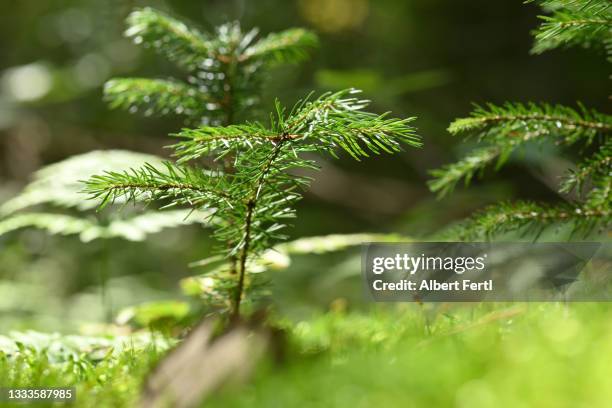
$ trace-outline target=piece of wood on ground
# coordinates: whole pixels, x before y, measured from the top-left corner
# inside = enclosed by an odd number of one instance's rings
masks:
[[[245,381],[269,344],[270,336],[267,330],[242,323],[234,325],[222,335],[213,338],[215,323],[213,319],[207,319],[198,324],[183,341],[162,360],[149,376],[144,386],[140,402],[141,408],[189,408],[198,406],[214,392],[227,383]]]

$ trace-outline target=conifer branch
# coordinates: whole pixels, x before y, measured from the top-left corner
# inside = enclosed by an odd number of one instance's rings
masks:
[[[590,47],[610,44],[612,33],[612,4],[607,0],[549,0],[541,2],[545,10],[553,14],[549,16],[539,16],[543,22],[539,28],[534,31],[535,41],[532,52],[538,54],[556,48],[576,45],[584,47]]]
[[[607,176],[603,176],[593,181],[591,189],[585,198],[585,206],[590,209],[597,211],[600,209],[608,209],[612,208],[612,198],[611,194],[612,188],[612,177],[608,174]]]
[[[184,139],[173,146],[179,164],[166,163],[163,171],[149,166],[123,173],[112,173],[92,178],[87,184],[87,190],[93,198],[102,199],[102,205],[119,198],[149,202],[160,200],[169,200],[169,205],[214,208],[216,219],[214,237],[222,244],[219,249],[230,261],[229,274],[225,269],[219,273],[232,283],[222,284],[231,300],[231,315],[238,316],[247,285],[251,285],[248,267],[276,242],[285,238],[281,232],[286,226],[286,220],[295,217],[294,203],[301,198],[301,190],[308,186],[310,179],[293,174],[295,169],[316,169],[315,163],[301,156],[305,153],[334,153],[334,149],[342,149],[357,160],[372,154],[393,153],[400,150],[402,144],[420,147],[420,140],[408,124],[414,119],[395,119],[362,111],[369,103],[351,96],[357,91],[348,90],[336,93],[327,93],[314,100],[305,99],[288,112],[278,104],[268,126],[258,123],[214,127],[208,126],[182,131],[178,136]],[[214,158],[222,169],[226,158],[232,159],[231,173],[218,170],[201,171],[185,166],[185,162],[203,157]]]
[[[224,24],[213,35],[200,32],[160,12],[147,8],[130,14],[126,35],[138,43],[154,49],[190,72],[187,81],[134,79],[126,78],[109,81],[104,92],[112,107],[143,111],[147,114],[163,115],[173,112],[187,117],[188,121],[201,123],[200,128],[183,130],[177,136],[182,139],[173,146],[178,163],[165,162],[162,167],[147,165],[126,171],[110,172],[89,178],[84,190],[103,207],[118,200],[149,203],[163,200],[165,207],[184,206],[194,209],[207,208],[215,219],[214,236],[220,244],[218,250],[230,263],[214,273],[219,282],[210,299],[225,304],[232,315],[238,316],[247,291],[258,286],[250,272],[263,252],[270,250],[272,243],[286,238],[281,232],[295,215],[294,205],[310,182],[309,178],[293,174],[295,169],[317,169],[315,162],[302,157],[304,153],[331,153],[341,149],[357,160],[375,154],[399,152],[403,143],[418,148],[422,143],[409,123],[415,118],[397,119],[362,111],[370,102],[355,98],[353,90],[325,94],[314,100],[307,98],[288,112],[278,104],[268,126],[257,122],[235,123],[237,116],[258,103],[263,68],[277,64],[302,61],[317,44],[316,35],[302,29],[292,29],[257,40],[257,29],[243,33],[238,23]],[[212,168],[187,167],[186,162],[202,158],[213,161]]]
[[[579,111],[560,105],[507,103],[502,106],[489,104],[484,107],[477,107],[470,117],[456,120],[447,128],[452,135],[465,134],[475,134],[479,140],[490,143],[488,147],[476,149],[458,162],[443,167],[429,172],[435,178],[428,183],[431,190],[438,193],[440,197],[450,193],[462,179],[468,184],[477,175],[482,175],[486,167],[496,161],[496,168],[500,168],[515,151],[526,143],[549,140],[558,144],[570,144],[581,142],[587,145],[599,138],[608,138],[612,133],[612,116],[589,110],[583,107]]]
[[[297,62],[306,58],[310,50],[317,45],[317,36],[304,29],[292,29],[257,40],[257,29],[243,33],[238,23],[225,24],[217,28],[213,36],[188,27],[183,23],[153,9],[147,8],[133,12],[128,19],[129,27],[125,34],[136,42],[155,49],[161,54],[189,71],[188,84],[180,81],[150,82],[140,79],[120,79],[110,82],[106,89],[106,97],[113,107],[120,107],[132,111],[143,110],[145,114],[160,114],[177,113],[187,117],[186,123],[196,123],[216,126],[208,128],[211,133],[205,137],[206,129],[202,128],[198,139],[190,149],[183,145],[184,160],[209,154],[214,151],[223,151],[219,156],[221,171],[228,175],[235,173],[234,164],[239,145],[254,147],[251,139],[235,133],[247,130],[255,136],[258,132],[248,125],[237,125],[233,128],[237,116],[251,109],[258,103],[263,69],[276,64]],[[167,192],[180,192],[182,184],[131,184],[126,179],[124,184],[118,184],[112,191],[127,194],[127,198],[142,198],[144,190],[153,198],[167,198]],[[236,242],[229,238],[225,241],[229,252],[231,274],[237,273]],[[239,219],[228,219],[226,226],[239,225]],[[270,143],[278,143],[278,135],[268,137]],[[192,191],[182,198],[186,201],[194,199]],[[224,151],[224,145],[233,147]],[[224,129],[218,125],[229,126]]]
[[[466,186],[470,183],[473,178],[478,174],[482,174],[483,170],[492,162],[500,157],[503,148],[497,146],[491,146],[474,150],[467,156],[456,162],[431,171],[429,174],[434,178],[427,183],[432,192],[438,193],[438,197],[440,198],[452,192],[458,183],[463,179]],[[501,165],[504,161],[497,161]]]
[[[244,53],[239,58],[240,61],[245,61],[251,59],[259,59],[273,63],[294,63],[299,62],[307,58],[309,51],[318,45],[318,37],[311,32],[300,28],[287,30],[279,33],[273,33],[262,39],[246,49]]]
[[[289,139],[293,141],[315,142],[322,148],[333,154],[336,148],[340,148],[357,160],[370,154],[391,153],[399,151],[402,143],[416,147],[421,145],[420,139],[415,135],[414,129],[407,125],[415,118],[399,119],[388,118],[388,114],[378,115],[362,111],[370,102],[349,96],[358,91],[346,90],[335,93],[327,93],[315,100],[304,100],[294,108],[286,119],[283,118],[284,110],[277,106],[277,113],[280,123],[274,123],[268,128],[259,123],[251,123],[220,128],[206,127],[183,131],[175,136],[186,139],[173,146],[182,162],[195,159],[219,150],[218,158],[223,157],[230,150],[249,149],[262,144],[274,144],[280,141]]]
[[[238,23],[229,23],[217,27],[214,33],[203,33],[163,13],[150,8],[135,10],[128,18],[126,35],[136,43],[155,50],[170,61],[186,69],[189,74],[185,81],[175,80],[160,81],[135,78],[122,78],[111,80],[105,89],[105,97],[111,106],[149,115],[165,115],[173,113],[186,117],[186,124],[221,125],[235,124],[237,115],[248,113],[259,101],[263,75],[270,66],[281,63],[291,63],[303,60],[317,44],[317,35],[303,29],[292,29],[279,33],[273,33],[257,41],[258,30],[254,29],[244,33]]]
[[[104,87],[104,95],[111,108],[120,108],[134,112],[140,111],[146,116],[158,115],[163,116],[170,114],[181,115],[190,118],[199,118],[219,109],[219,103],[211,99],[210,96],[197,91],[192,86],[177,80],[167,80],[136,78],[116,78],[107,82]]]
[[[151,8],[137,9],[129,15],[127,19],[128,28],[125,33],[126,37],[131,38],[135,44],[143,44],[154,49],[169,60],[191,71],[195,71],[205,64],[206,59],[209,58],[213,45],[212,41],[199,31],[186,25],[182,22],[171,17],[166,14]]]
[[[104,174],[91,177],[86,183],[85,193],[89,194],[91,198],[99,200],[99,206],[102,208],[119,200],[148,203],[161,200],[172,199],[171,205],[189,205],[194,208],[211,207],[211,203],[232,198],[223,191],[222,180],[218,175],[205,172],[201,170],[187,167],[177,167],[168,162],[164,162],[164,171],[148,164],[141,168],[123,172],[108,172]]]
[[[573,234],[581,234],[585,236],[597,228],[608,228],[612,223],[612,214],[609,208],[594,208],[590,206],[572,205],[545,206],[530,202],[521,201],[512,203],[505,203],[489,207],[456,226],[447,233],[451,239],[467,240],[490,239],[494,236],[501,234],[517,231],[537,237],[548,227],[555,225],[570,224]]]
[[[442,196],[450,192],[462,178],[467,183],[488,164],[497,159],[497,167],[501,166],[516,149],[529,142],[548,141],[561,145],[601,143],[599,150],[565,178],[558,192],[566,193],[576,189],[580,193],[576,203],[555,205],[542,205],[529,202],[507,203],[490,207],[472,217],[451,230],[450,237],[454,239],[480,239],[507,232],[520,231],[531,234],[537,239],[545,228],[552,225],[569,225],[574,233],[583,232],[585,236],[598,228],[607,229],[612,222],[610,211],[612,204],[611,196],[612,184],[610,136],[612,132],[612,116],[581,107],[577,110],[559,105],[506,103],[503,107],[489,104],[484,107],[477,107],[469,118],[459,119],[452,123],[448,129],[451,134],[472,134],[490,146],[475,150],[466,157],[455,163],[433,171],[434,180],[429,182],[430,189]],[[561,46],[572,45],[591,46],[602,45],[612,52],[612,5],[609,0],[547,0],[539,2],[551,16],[540,17],[545,21],[535,33],[536,40],[533,52],[538,53]],[[582,190],[588,180],[590,190],[583,196]]]
[[[597,134],[612,134],[612,116],[588,110],[581,106],[579,111],[560,105],[507,103],[502,106],[488,104],[484,107],[477,106],[470,117],[456,120],[449,126],[448,131],[452,134],[456,135],[461,133],[476,132],[482,137],[489,136],[515,138],[525,138],[531,135],[555,135],[558,141],[563,141],[571,143],[581,139],[591,140]]]
[[[570,171],[561,185],[560,192],[567,193],[573,190],[581,191],[586,181],[590,179],[595,182],[601,179],[612,178],[612,139],[608,139],[606,143],[602,145],[596,154],[578,166],[578,170]]]

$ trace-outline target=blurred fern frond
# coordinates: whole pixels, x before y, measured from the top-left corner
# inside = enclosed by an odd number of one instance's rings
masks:
[[[162,163],[162,159],[153,155],[145,154],[122,150],[107,150],[103,151],[99,150],[73,156],[60,162],[48,165],[35,172],[30,182],[19,195],[0,205],[0,217],[6,217],[16,212],[31,207],[44,204],[66,208],[74,208],[78,210],[87,210],[95,208],[96,204],[88,200],[84,200],[81,180],[86,179],[107,169],[113,169],[117,171],[127,170],[131,167],[148,163],[152,166],[158,166]]]
[[[97,207],[97,203],[86,199],[86,195],[82,191],[82,179],[91,177],[105,170],[112,169],[117,172],[123,172],[136,165],[146,165],[150,172],[161,172],[164,167],[162,159],[156,156],[120,150],[109,150],[105,151],[95,151],[71,157],[63,161],[46,166],[35,173],[32,180],[20,194],[0,206],[0,236],[22,228],[34,228],[43,230],[53,235],[78,235],[83,242],[106,238],[121,238],[133,241],[143,241],[148,234],[156,233],[166,228],[171,228],[196,223],[205,223],[211,214],[200,212],[192,213],[188,210],[156,211],[148,211],[139,215],[133,215],[122,218],[114,217],[108,219],[95,215],[89,211]],[[76,210],[71,213],[66,210]]]
[[[43,230],[52,235],[78,235],[82,242],[88,242],[98,239],[120,238],[130,241],[144,241],[148,235],[157,233],[167,228],[173,228],[198,223],[203,223],[210,215],[186,210],[173,210],[171,211],[150,211],[131,217],[120,219],[114,219],[106,223],[93,217],[75,216],[57,213],[27,212],[14,215],[6,219],[0,220],[0,235],[24,228],[33,228]]]

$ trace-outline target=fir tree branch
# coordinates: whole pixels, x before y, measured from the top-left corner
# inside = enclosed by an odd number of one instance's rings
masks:
[[[318,46],[318,39],[316,35],[309,31],[298,28],[270,34],[249,47],[245,51],[239,58],[240,61],[246,61],[250,59],[262,59],[272,63],[294,63],[299,62],[307,58],[310,50]]]
[[[501,107],[489,103],[486,108],[478,107],[469,118],[458,119],[452,123],[448,129],[454,135],[466,133],[478,135],[479,140],[489,142],[491,146],[475,150],[466,157],[455,163],[429,172],[435,178],[428,183],[431,190],[443,196],[451,192],[461,179],[465,179],[466,186],[477,174],[482,174],[486,166],[497,160],[497,169],[505,163],[512,153],[526,143],[548,140],[561,144],[571,144],[581,141],[588,145],[598,137],[608,137],[612,132],[612,116],[588,110],[582,107],[580,111],[559,105],[533,104],[507,103]]]
[[[188,123],[233,125],[237,114],[252,108],[259,100],[262,61],[270,65],[274,63],[295,62],[306,58],[310,49],[317,45],[317,37],[312,33],[302,29],[295,29],[271,35],[252,44],[259,32],[255,29],[243,34],[238,23],[225,24],[217,28],[215,37],[211,38],[160,12],[148,8],[132,13],[128,19],[127,36],[156,50],[193,73],[189,78],[189,84],[179,87],[175,84],[157,92],[138,89],[127,92],[123,89],[113,93],[116,83],[109,84],[109,98],[115,105],[134,111],[143,107],[146,114],[163,114],[174,112],[188,117]],[[223,159],[223,172],[233,173],[231,151]],[[230,261],[233,265],[237,262],[232,255]],[[230,249],[235,244],[229,243]]]
[[[585,206],[589,209],[596,211],[603,209],[608,209],[612,208],[612,198],[611,194],[612,186],[612,178],[609,174],[594,180],[590,192],[586,195],[585,202]]]
[[[445,166],[439,169],[433,169],[429,174],[435,178],[427,182],[431,191],[437,193],[439,198],[451,193],[459,182],[463,179],[466,187],[476,175],[483,172],[486,166],[498,159],[498,168],[505,161],[501,158],[502,148],[498,146],[491,147],[479,148],[469,153],[467,156],[456,162]]]
[[[172,146],[180,158],[179,162],[183,162],[193,160],[231,146],[233,150],[241,148],[252,148],[263,143],[273,143],[280,140],[281,136],[270,130],[261,123],[251,123],[221,127],[217,127],[205,126],[194,129],[185,129],[174,136],[187,139]]]
[[[571,205],[545,206],[530,202],[519,201],[514,203],[505,203],[492,206],[476,214],[466,221],[461,223],[450,230],[447,235],[453,239],[466,240],[489,239],[494,236],[505,233],[520,231],[537,237],[548,227],[555,225],[570,225],[573,233],[581,233],[585,236],[596,228],[608,228],[612,222],[612,216],[610,208],[593,208],[589,206]]]
[[[217,175],[212,176],[200,170],[186,167],[177,167],[166,161],[164,171],[148,164],[141,168],[123,172],[107,172],[103,175],[94,176],[87,180],[84,192],[90,195],[92,199],[99,200],[99,207],[103,208],[119,199],[123,199],[127,202],[151,202],[168,199],[172,200],[171,205],[189,205],[195,208],[205,207],[214,208],[212,204],[221,200],[230,200],[231,196],[224,192],[222,184],[223,179]]]
[[[378,115],[362,111],[370,102],[347,96],[356,92],[355,90],[346,90],[335,93],[328,93],[313,101],[307,99],[298,104],[285,119],[285,110],[277,104],[277,115],[279,123],[272,122],[268,128],[259,123],[251,123],[226,127],[203,127],[191,130],[185,130],[176,135],[185,139],[173,146],[182,162],[199,158],[203,155],[222,150],[218,157],[228,154],[228,150],[236,150],[249,149],[262,144],[275,144],[281,140],[290,139],[296,142],[300,141],[316,143],[322,149],[333,154],[335,149],[340,148],[358,160],[363,157],[367,157],[371,154],[400,152],[402,143],[418,147],[421,143],[413,128],[408,125],[414,118],[400,119],[388,118],[388,114]]]
[[[304,59],[317,44],[316,35],[304,29],[293,29],[270,35],[256,42],[258,30],[243,32],[238,23],[230,23],[219,26],[213,34],[203,33],[150,7],[132,12],[127,20],[129,27],[125,33],[136,43],[154,49],[169,60],[187,69],[190,73],[186,82],[175,80],[152,82],[141,79],[111,81],[107,86],[106,94],[113,107],[120,107],[134,112],[141,110],[148,115],[163,115],[175,113],[186,117],[189,124],[233,125],[238,114],[249,112],[258,103],[261,90],[263,71],[275,63],[296,62]]]
[[[277,103],[275,113],[267,127],[257,123],[219,127],[204,126],[193,130],[185,130],[177,135],[185,139],[173,146],[179,159],[179,170],[185,161],[208,156],[220,161],[232,157],[232,171],[221,175],[224,184],[215,186],[215,192],[222,192],[229,198],[224,200],[213,197],[214,206],[221,221],[217,223],[214,235],[217,240],[226,244],[221,250],[226,253],[228,258],[237,260],[235,282],[231,294],[233,315],[238,315],[244,294],[249,264],[276,241],[286,238],[281,232],[286,226],[285,220],[294,217],[293,204],[301,198],[300,190],[308,186],[310,179],[292,174],[294,169],[316,169],[315,163],[300,156],[307,152],[333,153],[336,148],[343,149],[356,159],[374,154],[398,152],[402,143],[420,147],[420,140],[408,124],[412,119],[392,119],[386,115],[377,115],[363,111],[369,102],[349,96],[354,90],[325,94],[315,100],[305,99],[288,112]],[[105,179],[102,189],[114,191],[114,183],[119,181],[118,189],[122,194],[127,186],[129,197],[150,185],[134,185],[134,181],[150,181],[141,174],[133,181],[132,174],[125,180],[114,175],[111,180]],[[176,204],[189,204],[184,197],[178,202],[165,191],[167,180],[154,173],[152,199],[169,198]],[[185,176],[178,174],[169,188],[175,195],[186,194],[192,199],[189,186],[185,186]],[[210,183],[203,181],[194,184],[210,187]],[[160,183],[165,190],[159,193]]]
[[[402,143],[417,147],[421,144],[412,127],[407,125],[415,118],[395,119],[362,111],[369,102],[349,96],[353,91],[326,94],[315,100],[305,99],[288,114],[278,103],[268,127],[258,123],[233,124],[235,115],[254,104],[259,90],[261,67],[283,62],[301,61],[317,43],[316,35],[302,29],[294,29],[268,36],[256,42],[256,29],[244,34],[237,23],[219,26],[213,39],[163,14],[150,9],[143,9],[130,15],[127,36],[155,48],[168,58],[191,71],[188,84],[176,81],[119,80],[107,84],[107,97],[115,106],[130,109],[144,108],[153,113],[163,114],[178,108],[191,119],[197,118],[205,125],[195,130],[184,130],[178,134],[183,140],[173,146],[179,164],[166,163],[163,171],[150,166],[123,172],[113,172],[91,178],[86,185],[86,191],[103,206],[118,200],[151,202],[164,199],[168,206],[185,205],[195,208],[214,208],[217,219],[214,237],[222,244],[220,249],[230,261],[229,282],[222,285],[232,296],[232,314],[238,315],[246,283],[249,264],[276,241],[284,238],[280,231],[286,226],[284,220],[294,217],[293,204],[302,197],[299,191],[309,184],[309,178],[293,175],[290,171],[297,168],[315,169],[315,163],[300,156],[307,152],[333,152],[339,147],[356,159],[385,152],[392,153],[399,151]],[[221,170],[201,171],[184,166],[184,162],[205,157],[219,161]]]
[[[238,287],[234,303],[234,315],[238,315],[243,288],[243,282],[249,255],[256,256],[269,247],[267,235],[271,238],[284,226],[276,219],[293,216],[293,210],[289,207],[290,203],[301,197],[290,192],[308,184],[308,179],[292,176],[287,177],[286,171],[295,167],[313,167],[310,161],[299,161],[297,155],[301,151],[316,151],[321,145],[325,151],[338,145],[351,153],[357,159],[368,154],[356,143],[337,143],[340,139],[344,140],[359,139],[375,153],[396,151],[396,139],[417,143],[416,137],[406,125],[407,121],[387,120],[385,117],[359,112],[367,103],[353,99],[342,99],[348,92],[334,94],[327,94],[312,102],[302,102],[286,117],[283,110],[277,103],[277,120],[272,122],[270,131],[277,130],[277,137],[271,138],[264,132],[260,133],[271,146],[260,146],[261,151],[267,150],[267,159],[248,160],[244,163],[263,163],[262,167],[258,168],[253,172],[248,165],[237,165],[239,180],[258,180],[251,186],[251,193],[246,203],[243,238],[240,242],[241,249]],[[259,239],[251,237],[253,227],[262,218],[272,224],[270,228],[263,231]],[[371,147],[371,139],[376,141],[377,147]],[[331,134],[332,138],[326,141]]]
[[[116,78],[107,82],[104,87],[104,96],[111,108],[122,108],[131,112],[142,111],[145,116],[174,114],[181,115],[191,118],[199,118],[219,109],[219,103],[211,99],[209,95],[203,94],[188,84],[175,80],[167,80],[136,78]]]
[[[612,31],[612,6],[608,0],[557,0],[542,2],[544,9],[552,13],[552,16],[539,16],[543,22],[539,28],[534,31],[535,41],[532,52],[538,54],[556,48],[576,45],[588,47],[610,44]]]
[[[210,52],[213,47],[212,43],[204,34],[161,12],[150,8],[143,8],[132,12],[127,19],[128,28],[124,34],[138,44],[143,44],[154,49],[169,60],[191,71],[198,69],[205,64],[206,59],[210,57]]]
[[[570,171],[561,185],[560,192],[568,193],[574,190],[581,192],[582,188],[587,180],[590,179],[596,182],[600,179],[612,178],[612,140],[608,139],[606,143],[604,143],[596,154],[578,166],[578,170]]]
[[[463,177],[467,183],[490,162],[498,160],[498,168],[516,149],[529,142],[549,140],[559,144],[570,145],[581,141],[586,146],[597,140],[604,141],[599,151],[567,176],[560,188],[560,192],[568,192],[574,189],[581,190],[586,181],[590,180],[591,188],[581,202],[551,206],[528,202],[506,203],[489,207],[452,229],[449,235],[453,239],[469,240],[487,238],[500,234],[519,231],[531,234],[537,239],[544,229],[553,225],[569,225],[574,233],[590,234],[596,228],[608,228],[612,222],[610,211],[612,204],[610,193],[612,189],[612,176],[610,163],[611,149],[609,136],[612,132],[612,117],[580,106],[579,110],[558,105],[538,104],[506,104],[502,106],[490,104],[476,108],[471,117],[457,120],[451,124],[448,130],[453,134],[473,134],[491,146],[475,150],[460,161],[431,172],[435,179],[429,182],[430,188],[442,195],[451,191]],[[537,53],[560,46],[571,45],[591,46],[601,42],[611,50],[612,4],[607,0],[547,0],[539,3],[553,16],[541,17],[545,22],[535,33],[536,41],[533,51]]]
[[[597,134],[612,134],[612,116],[588,110],[581,106],[579,111],[560,105],[507,103],[502,106],[488,104],[484,107],[477,106],[469,118],[459,119],[453,122],[447,130],[453,135],[469,132],[478,132],[482,137],[493,135],[512,138],[528,137],[535,132],[540,131],[543,136],[553,134],[569,143],[581,138],[591,140]]]

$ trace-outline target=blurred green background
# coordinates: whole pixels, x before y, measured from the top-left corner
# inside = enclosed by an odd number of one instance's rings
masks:
[[[125,17],[136,6],[153,6],[206,30],[229,20],[239,20],[245,28],[259,27],[263,34],[295,26],[309,27],[321,36],[321,46],[307,64],[279,69],[267,80],[263,107],[268,109],[276,96],[289,106],[309,92],[354,87],[362,88],[377,112],[392,111],[396,117],[418,116],[417,126],[426,146],[421,150],[411,149],[402,154],[363,162],[325,161],[313,187],[299,207],[292,237],[353,232],[392,232],[422,238],[490,203],[509,198],[548,200],[556,198],[553,182],[567,167],[566,157],[555,155],[553,147],[527,153],[523,159],[440,202],[425,188],[429,170],[451,161],[472,145],[450,137],[444,129],[452,119],[469,114],[472,102],[545,101],[572,104],[578,101],[601,111],[609,110],[608,92],[601,90],[609,74],[603,55],[579,49],[552,52],[536,57],[528,55],[532,40],[530,32],[537,24],[538,7],[517,1],[455,0],[269,0],[165,1],[23,0],[0,2],[0,203],[15,195],[39,167],[91,150],[118,148],[167,156],[168,134],[182,127],[180,120],[146,118],[108,109],[102,99],[102,83],[114,76],[166,77],[181,74],[161,57],[137,47],[122,37]],[[112,240],[83,244],[75,237],[51,237],[40,231],[26,230],[0,237],[0,333],[12,329],[75,330],[83,324],[108,320],[123,307],[147,301],[180,298],[179,279],[195,273],[187,264],[208,255],[211,245],[207,230],[193,226],[162,232],[141,243]],[[272,276],[277,303],[289,316],[300,316],[338,306],[359,307],[361,300],[358,250],[347,253],[297,259],[289,269]]]

